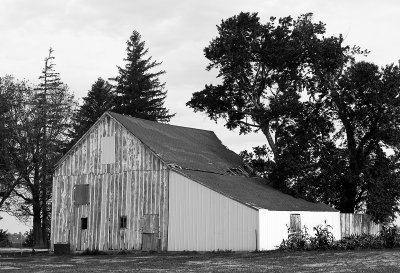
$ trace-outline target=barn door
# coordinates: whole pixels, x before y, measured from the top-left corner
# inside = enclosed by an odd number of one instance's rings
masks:
[[[142,250],[145,251],[157,251],[159,248],[159,215],[157,214],[146,214],[141,218],[140,223],[142,234]]]
[[[290,217],[290,233],[295,233],[299,234],[301,231],[301,223],[300,214],[291,214]]]

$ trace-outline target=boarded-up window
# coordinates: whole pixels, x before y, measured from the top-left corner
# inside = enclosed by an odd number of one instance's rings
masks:
[[[111,136],[109,137],[103,137],[101,140],[101,164],[108,164],[115,163],[115,136]]]
[[[296,232],[296,233],[301,231],[301,223],[300,214],[291,214],[290,217],[290,231],[292,232]]]
[[[120,219],[120,228],[127,228],[127,216],[121,216]]]
[[[75,205],[80,205],[89,204],[89,184],[84,184],[80,185],[76,185],[74,189],[74,201]]]
[[[87,217],[85,218],[81,218],[81,228],[82,230],[86,230],[88,227],[88,219]]]

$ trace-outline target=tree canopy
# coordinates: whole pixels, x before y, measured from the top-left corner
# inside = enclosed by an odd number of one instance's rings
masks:
[[[253,153],[247,152],[243,153],[247,162],[263,172],[274,186],[294,195],[313,201],[321,201],[332,205],[344,212],[352,212],[363,209],[374,215],[376,221],[383,221],[394,215],[400,195],[399,188],[398,163],[400,138],[399,107],[400,93],[399,66],[391,65],[381,68],[371,63],[354,61],[357,55],[369,53],[356,46],[352,47],[344,45],[342,36],[326,36],[325,23],[312,21],[312,14],[302,15],[296,19],[289,17],[277,19],[273,17],[265,24],[261,23],[257,13],[241,13],[221,22],[217,27],[218,34],[203,51],[209,62],[206,70],[217,69],[221,83],[205,85],[204,89],[194,93],[187,105],[197,111],[205,112],[213,120],[224,120],[227,129],[239,128],[241,134],[259,130],[265,135],[268,146],[255,148]],[[385,200],[380,207],[376,207],[377,200]],[[377,165],[387,167],[376,170]],[[390,191],[377,190],[390,187]],[[390,150],[394,155],[388,155]]]

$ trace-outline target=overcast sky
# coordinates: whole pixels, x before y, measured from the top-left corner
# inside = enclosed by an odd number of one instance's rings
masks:
[[[238,132],[230,132],[220,124],[216,124],[201,113],[195,113],[185,105],[193,92],[202,90],[205,84],[215,82],[216,71],[206,72],[207,61],[203,54],[203,49],[217,34],[216,25],[220,24],[221,20],[237,14],[241,11],[258,12],[262,21],[266,22],[270,16],[281,17],[289,15],[296,17],[304,13],[313,12],[315,20],[327,23],[327,35],[344,34],[346,44],[352,45],[356,44],[371,51],[367,59],[381,66],[398,61],[399,57],[400,33],[398,29],[400,2],[393,0],[380,1],[366,0],[338,0],[332,1],[310,0],[246,0],[219,1],[215,0],[147,1],[121,0],[66,0],[62,1],[46,0],[0,0],[0,76],[12,75],[19,79],[26,79],[36,84],[50,46],[54,49],[56,69],[77,99],[83,98],[99,76],[105,79],[117,76],[117,65],[123,66],[124,62],[126,42],[133,30],[138,30],[149,49],[149,56],[162,63],[161,69],[167,71],[162,79],[166,84],[168,93],[165,105],[177,116],[170,123],[177,125],[213,130],[226,146],[236,152],[266,143],[264,136],[253,134],[239,137]],[[26,230],[26,227],[17,227],[7,219],[0,222],[0,227],[16,231]]]

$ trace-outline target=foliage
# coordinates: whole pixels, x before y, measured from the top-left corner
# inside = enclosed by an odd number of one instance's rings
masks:
[[[319,225],[313,228],[315,235],[311,236],[305,226],[303,228],[299,233],[288,232],[288,240],[283,240],[279,247],[282,250],[325,250],[329,249],[342,250],[369,249],[376,249],[400,247],[400,234],[398,231],[397,227],[389,226],[384,226],[380,233],[376,235],[368,234],[355,234],[348,236],[336,241],[333,236],[331,226],[326,224],[322,225]]]
[[[31,230],[25,232],[24,234],[25,240],[23,244],[23,246],[28,247],[34,247],[35,243],[33,231],[33,229],[29,229]]]
[[[383,226],[381,231],[379,235],[383,240],[386,248],[392,248],[396,246],[400,247],[400,234],[398,231],[397,227],[393,226]]]
[[[397,203],[400,198],[399,169],[400,143],[400,68],[395,65],[388,65],[382,68],[367,62],[356,62],[355,57],[360,54],[366,55],[369,51],[343,45],[343,36],[327,36],[323,22],[313,23],[311,14],[305,14],[295,19],[288,17],[277,19],[273,17],[265,24],[261,23],[257,13],[242,13],[221,22],[217,27],[218,34],[203,51],[209,62],[206,70],[217,69],[221,83],[206,85],[204,89],[194,93],[187,105],[196,111],[205,112],[213,121],[223,120],[228,130],[237,128],[244,134],[252,131],[261,132],[265,135],[268,146],[255,147],[253,152],[242,152],[245,161],[269,180],[277,188],[292,195],[312,201],[328,203],[346,214],[365,208],[377,222],[388,222],[398,209]],[[389,156],[387,149],[394,155]]]
[[[307,250],[310,248],[311,244],[311,237],[308,233],[308,229],[305,225],[302,230],[299,232],[289,232],[289,228],[288,231],[288,239],[286,240],[282,240],[281,245],[280,243],[279,249],[284,250]]]
[[[16,81],[12,86],[12,92],[17,94],[12,98],[9,109],[3,114],[6,121],[5,125],[9,130],[6,141],[6,154],[1,156],[7,156],[13,175],[19,182],[12,190],[6,205],[1,208],[16,216],[25,218],[31,216],[33,217],[33,231],[36,247],[44,247],[48,245],[49,232],[50,228],[52,172],[53,166],[61,156],[67,142],[67,131],[70,125],[70,114],[74,104],[73,97],[69,92],[67,86],[61,82],[59,75],[55,72],[53,52],[50,48],[42,73],[39,78],[40,82],[36,87]]]
[[[334,243],[334,249],[345,250],[366,249],[379,249],[384,248],[384,242],[380,236],[379,235],[363,234],[356,234],[358,235],[354,235],[348,236]]]
[[[315,237],[312,238],[311,243],[314,247],[316,249],[331,249],[334,241],[333,233],[329,230],[333,228],[325,223],[325,225],[318,225],[312,229],[315,231]]]
[[[6,230],[0,229],[0,247],[11,247],[12,245],[11,241],[9,239],[8,235],[8,231]]]
[[[162,64],[159,62],[153,61],[151,57],[146,57],[148,51],[145,47],[145,42],[141,40],[141,35],[136,31],[134,31],[127,42],[127,56],[124,60],[126,63],[124,68],[118,67],[119,74],[115,79],[116,83],[115,95],[116,93],[115,102],[113,108],[115,112],[149,120],[165,122],[169,122],[175,114],[169,114],[169,110],[164,107],[164,101],[166,97],[165,83],[160,82],[159,77],[166,73],[162,70],[155,72],[151,72],[156,68]]]
[[[71,146],[82,137],[85,132],[99,119],[102,114],[108,110],[110,110],[113,104],[115,96],[111,84],[99,77],[96,82],[93,84],[86,97],[83,98],[83,104],[75,112],[72,119],[72,123],[73,127],[70,133],[71,142],[69,146]]]
[[[316,232],[314,236],[310,235],[306,226],[304,226],[300,232],[292,232],[288,229],[288,240],[283,239],[280,245],[278,249],[285,250],[316,250],[320,249],[324,250],[333,248],[334,244],[334,239],[332,231],[331,233],[332,226],[326,224],[322,225],[318,225],[312,229]]]

